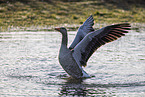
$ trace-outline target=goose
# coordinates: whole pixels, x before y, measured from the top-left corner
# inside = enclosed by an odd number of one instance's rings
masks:
[[[68,38],[67,29],[63,27],[55,28],[55,30],[59,31],[62,35],[61,48],[60,46],[59,55],[59,62],[62,67],[72,78],[77,79],[90,78],[91,76],[84,71],[83,66],[84,68],[87,64],[88,59],[89,59],[94,52],[100,47],[105,44],[113,41],[116,40],[122,36],[125,36],[126,32],[127,34],[131,27],[132,26],[128,23],[126,23],[114,24],[110,25],[97,30],[94,30],[92,26],[94,25],[94,20],[92,14],[83,24],[80,28],[79,28],[74,40],[68,49],[67,45],[68,43]]]

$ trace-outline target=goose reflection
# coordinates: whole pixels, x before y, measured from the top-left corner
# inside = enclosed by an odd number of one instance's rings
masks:
[[[87,96],[97,96],[101,95],[102,96],[106,96],[106,91],[105,93],[106,89],[99,89],[101,88],[95,89],[97,88],[93,89],[94,88],[90,87],[81,80],[71,79],[69,79],[65,82],[66,83],[61,86],[59,95],[62,96],[84,96],[82,97]]]
[[[111,96],[117,96],[115,92],[115,90],[118,90],[118,88],[129,88],[134,87],[145,86],[145,81],[136,82],[122,83],[115,83],[101,84],[97,83],[99,84],[91,83],[85,83],[85,80],[79,80],[71,79],[67,79],[65,83],[64,81],[64,84],[61,84],[59,96],[77,96],[75,97],[80,96],[82,97],[87,96],[106,96],[104,97],[108,96],[106,97]]]

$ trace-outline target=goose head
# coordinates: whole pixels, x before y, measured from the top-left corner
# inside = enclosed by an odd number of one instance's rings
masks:
[[[55,30],[56,30],[63,34],[63,35],[66,34],[67,34],[67,32],[66,28],[62,27],[58,28],[55,28]]]

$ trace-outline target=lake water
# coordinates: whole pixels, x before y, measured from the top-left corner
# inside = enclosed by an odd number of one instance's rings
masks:
[[[44,97],[49,96],[47,97],[60,96],[102,96],[106,97],[111,96],[141,97],[145,97],[145,31],[136,32],[135,30],[131,30],[126,36],[119,39],[113,42],[107,44],[99,48],[93,55],[90,59],[86,68],[85,66],[85,71],[89,74],[95,76],[89,79],[85,79],[82,81],[78,81],[69,79],[65,72],[61,67],[58,61],[58,54],[61,41],[61,34],[57,32],[1,32],[0,35],[0,93],[1,97]],[[75,36],[76,32],[71,31],[69,34],[69,46]]]

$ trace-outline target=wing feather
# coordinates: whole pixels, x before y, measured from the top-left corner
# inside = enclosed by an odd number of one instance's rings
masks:
[[[92,27],[94,24],[94,20],[92,14],[89,18],[88,16],[88,19],[84,22],[82,26],[80,26],[74,40],[73,41],[69,48],[69,49],[73,49],[86,35],[91,32],[94,31],[93,27]]]
[[[88,60],[95,51],[100,47],[105,44],[113,41],[116,40],[122,36],[125,36],[125,33],[128,33],[128,29],[129,31],[131,27],[129,23],[125,23],[121,24],[111,25],[95,31],[88,34],[87,34],[84,38],[74,49],[73,55],[78,64],[82,66],[86,66],[86,64]]]

